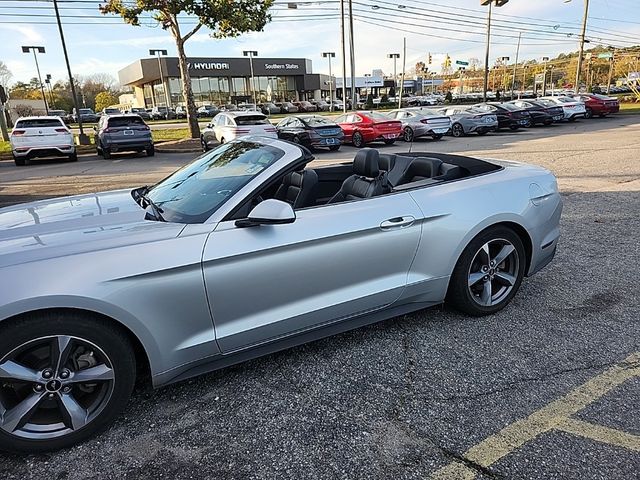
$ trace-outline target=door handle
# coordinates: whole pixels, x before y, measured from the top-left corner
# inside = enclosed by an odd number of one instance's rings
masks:
[[[388,230],[405,228],[411,226],[415,222],[415,218],[412,216],[403,216],[401,217],[397,217],[389,219],[385,221],[380,224],[380,228],[383,230]]]

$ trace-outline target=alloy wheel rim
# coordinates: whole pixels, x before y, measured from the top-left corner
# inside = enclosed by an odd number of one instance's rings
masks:
[[[404,140],[408,142],[413,140],[413,132],[410,128],[406,127],[404,131]]]
[[[519,270],[519,255],[514,245],[506,239],[494,239],[485,243],[476,253],[471,263],[468,274],[468,289],[472,299],[480,306],[489,307],[499,304],[510,294],[516,284]]]
[[[87,340],[74,336],[54,335],[27,341],[0,359],[0,430],[11,435],[32,440],[46,440],[70,434],[88,425],[102,412],[110,400],[113,393],[116,380],[112,362],[100,348]]]
[[[454,136],[460,136],[462,133],[462,128],[460,125],[456,124],[455,126],[454,124],[453,130]]]
[[[356,132],[353,137],[353,141],[354,145],[359,146],[362,142],[361,134],[360,134],[357,132]]]

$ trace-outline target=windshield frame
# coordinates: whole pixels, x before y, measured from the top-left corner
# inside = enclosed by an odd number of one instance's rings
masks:
[[[267,139],[263,137],[245,137],[240,140],[228,142],[200,156],[192,162],[177,170],[150,188],[148,194],[152,201],[157,202],[159,207],[163,209],[166,222],[175,223],[200,225],[218,223],[249,195],[272,176],[274,172],[290,166],[295,161],[302,161],[304,156],[302,151],[299,147],[281,142],[275,139]],[[264,169],[258,172],[234,192],[213,208],[207,211],[208,216],[205,220],[205,212],[199,215],[203,218],[197,221],[191,220],[184,221],[173,218],[176,213],[164,209],[162,201],[154,197],[153,190],[169,180],[174,176],[206,158],[213,156],[218,150],[238,143],[251,143],[261,146],[280,150],[284,153]]]

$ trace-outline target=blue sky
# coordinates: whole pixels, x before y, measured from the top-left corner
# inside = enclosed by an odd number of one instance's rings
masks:
[[[479,0],[354,0],[355,16],[354,30],[357,74],[361,75],[377,68],[389,74],[393,69],[393,62],[385,56],[391,52],[402,52],[403,37],[407,37],[407,67],[426,59],[427,51],[432,53],[436,65],[448,52],[454,60],[484,59],[483,26],[486,19],[486,8],[481,8]],[[227,57],[242,56],[242,50],[256,50],[264,57],[302,57],[312,59],[314,72],[328,73],[327,60],[320,57],[323,51],[336,51],[333,72],[340,75],[340,26],[337,0],[299,3],[296,10],[287,9],[284,0],[276,0],[272,23],[263,32],[244,35],[236,39],[214,40],[204,28],[188,42],[186,47],[188,55],[204,57]],[[149,21],[139,28],[126,25],[116,16],[101,17],[97,9],[99,0],[60,0],[65,31],[73,72],[78,75],[105,72],[116,76],[120,68],[147,54],[149,48],[163,48],[176,55],[172,36]],[[520,59],[529,59],[553,56],[560,52],[577,50],[578,33],[583,10],[583,0],[511,0],[505,6],[494,10],[495,35],[492,39],[491,63],[503,56],[515,57],[518,32],[523,31]],[[64,61],[56,24],[51,24],[53,9],[51,2],[0,0],[0,59],[10,67],[14,81],[26,81],[35,75],[33,57],[21,53],[21,44],[44,45],[48,52],[39,57],[42,74],[49,73],[56,79],[65,77]],[[591,0],[587,36],[592,42],[625,46],[640,44],[640,0]],[[185,31],[192,20],[185,17]]]

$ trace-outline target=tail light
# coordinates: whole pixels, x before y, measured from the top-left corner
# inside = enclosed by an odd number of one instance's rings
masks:
[[[423,119],[419,121],[421,122],[420,123],[426,124],[430,123],[428,121],[428,119]]]
[[[58,133],[62,133],[67,134],[71,132],[65,128],[57,128],[54,130]]]
[[[25,134],[26,132],[26,130],[13,130],[11,134],[13,136],[21,136]]]

